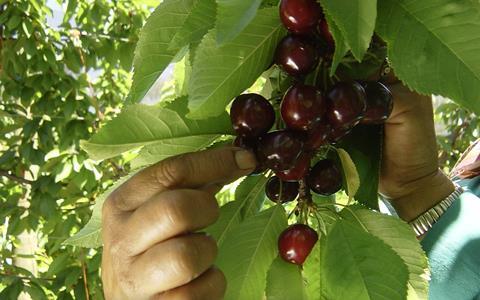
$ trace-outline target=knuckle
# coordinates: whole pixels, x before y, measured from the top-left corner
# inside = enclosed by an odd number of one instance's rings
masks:
[[[175,271],[179,273],[176,274],[182,274],[186,279],[188,283],[199,275],[199,255],[201,255],[200,250],[197,244],[186,240],[182,240],[178,242],[176,251],[173,255],[172,263],[174,264]]]
[[[164,187],[168,189],[182,184],[185,180],[186,173],[185,170],[185,159],[189,156],[180,156],[166,160],[157,167],[153,169],[153,175],[155,182]]]
[[[166,221],[170,226],[174,226],[178,228],[186,228],[188,224],[188,221],[186,216],[188,208],[185,207],[185,202],[183,198],[177,193],[171,193],[165,194],[165,198],[163,203],[164,205],[157,210],[156,214],[158,218]]]

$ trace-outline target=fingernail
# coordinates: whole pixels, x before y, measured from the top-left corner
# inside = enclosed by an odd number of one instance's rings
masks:
[[[238,168],[243,170],[254,169],[256,166],[256,159],[254,155],[254,154],[249,151],[245,150],[240,150],[235,152],[235,158]]]

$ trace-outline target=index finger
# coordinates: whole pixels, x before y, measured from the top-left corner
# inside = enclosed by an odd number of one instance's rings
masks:
[[[129,211],[134,210],[156,194],[169,189],[188,188],[193,189],[202,187],[213,184],[224,184],[246,175],[252,172],[256,166],[256,160],[254,154],[246,150],[238,148],[226,147],[185,154],[169,158],[147,168],[136,175],[116,189],[109,197],[109,201],[113,201],[112,205],[122,211]]]

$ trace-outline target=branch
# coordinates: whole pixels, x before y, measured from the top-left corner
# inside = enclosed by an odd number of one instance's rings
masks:
[[[12,174],[11,175],[9,171],[3,170],[0,169],[0,176],[5,177],[13,181],[23,184],[28,185],[32,185],[35,181],[28,180],[22,177],[20,177]]]

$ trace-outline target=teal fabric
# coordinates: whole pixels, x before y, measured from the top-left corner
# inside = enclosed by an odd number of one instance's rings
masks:
[[[422,245],[428,256],[431,270],[430,300],[480,300],[480,197],[480,177],[472,180],[457,182],[465,188],[466,192],[461,196],[460,200],[455,202],[429,232],[423,240]]]

